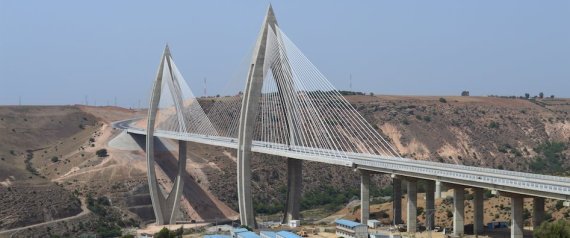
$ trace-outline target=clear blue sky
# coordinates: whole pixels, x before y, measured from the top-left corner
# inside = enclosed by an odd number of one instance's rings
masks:
[[[281,28],[338,89],[348,89],[348,77],[352,73],[354,90],[384,94],[427,95],[457,95],[465,89],[476,95],[499,94],[505,95],[543,92],[570,98],[570,0],[537,1],[533,0],[469,1],[272,1]],[[204,76],[208,78],[209,94],[215,94],[239,69],[252,47],[269,1],[263,1],[62,1],[0,0],[0,104],[17,104],[20,95],[24,104],[67,104],[82,103],[87,95],[91,104],[96,100],[98,105],[114,102],[115,96],[121,106],[137,106],[139,100],[146,103],[164,45],[169,43],[178,66],[195,93],[201,96]]]

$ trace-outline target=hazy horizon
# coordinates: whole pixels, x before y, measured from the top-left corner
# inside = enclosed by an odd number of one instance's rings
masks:
[[[349,90],[349,75],[352,75],[352,91],[371,92],[381,95],[458,96],[464,89],[476,96],[494,95],[521,96],[528,92],[532,96],[544,91],[545,96],[570,97],[570,2],[560,0],[544,2],[510,0],[498,2],[490,1],[466,2],[446,1],[436,2],[389,2],[367,1],[361,2],[297,1],[272,3],[280,26],[305,54],[339,90]],[[218,95],[232,77],[244,67],[268,5],[268,1],[236,2],[232,1],[165,3],[145,1],[140,2],[0,1],[0,105],[18,105],[20,97],[24,105],[63,105],[84,104],[86,97],[90,105],[114,105],[116,99],[119,107],[145,107],[164,45],[169,43],[175,61],[196,96],[203,96],[203,78],[208,80],[208,95]]]

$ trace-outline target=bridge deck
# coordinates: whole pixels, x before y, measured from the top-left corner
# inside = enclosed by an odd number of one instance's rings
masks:
[[[531,196],[544,197],[563,200],[570,200],[570,178],[485,168],[425,161],[420,161],[406,158],[388,157],[368,154],[342,153],[330,150],[291,146],[266,142],[254,141],[252,147],[253,152],[268,154],[324,163],[357,168],[372,171],[432,180],[439,180],[446,183],[491,189],[512,193],[523,194]],[[237,139],[233,138],[161,131],[156,131],[155,136],[159,137],[237,149]],[[114,123],[115,128],[123,129],[132,134],[146,135],[146,130],[135,128],[130,125],[134,119]]]

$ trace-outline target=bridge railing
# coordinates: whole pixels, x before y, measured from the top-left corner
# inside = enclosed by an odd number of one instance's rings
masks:
[[[396,171],[403,171],[424,174],[428,174],[436,176],[460,179],[462,180],[475,181],[491,184],[503,185],[513,187],[518,187],[541,191],[545,191],[550,192],[570,195],[570,186],[564,186],[548,184],[537,182],[522,181],[514,179],[499,178],[491,176],[483,176],[470,174],[464,171],[459,172],[455,172],[438,169],[425,168],[414,165],[408,165],[396,164],[388,162],[362,160],[358,160],[358,164],[374,167],[378,167],[395,170]]]
[[[432,166],[443,167],[456,170],[459,169],[467,171],[475,171],[485,173],[499,174],[508,176],[512,176],[514,178],[531,178],[541,180],[552,181],[564,183],[570,185],[570,178],[538,174],[529,173],[512,171],[487,168],[454,164],[442,163],[420,160],[415,160],[406,158],[390,157],[366,154],[358,154],[348,153],[347,156],[350,157],[365,157],[371,159],[389,160],[398,161],[406,161],[414,163]]]

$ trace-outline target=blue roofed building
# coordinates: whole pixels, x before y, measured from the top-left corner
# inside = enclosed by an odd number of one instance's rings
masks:
[[[276,238],[302,238],[302,237],[294,233],[287,231],[280,231],[276,233]]]
[[[261,231],[260,234],[261,238],[276,238],[276,233],[272,231]]]
[[[245,232],[241,232],[237,233],[237,238],[260,238],[260,236],[255,233],[251,231],[247,231]]]
[[[235,238],[239,237],[237,235],[240,233],[244,232],[248,232],[248,230],[244,228],[237,228],[232,230],[231,231],[231,238]]]
[[[367,238],[368,236],[368,229],[367,225],[352,221],[343,219],[339,219],[335,221],[336,227],[336,235],[340,237],[355,238]]]

